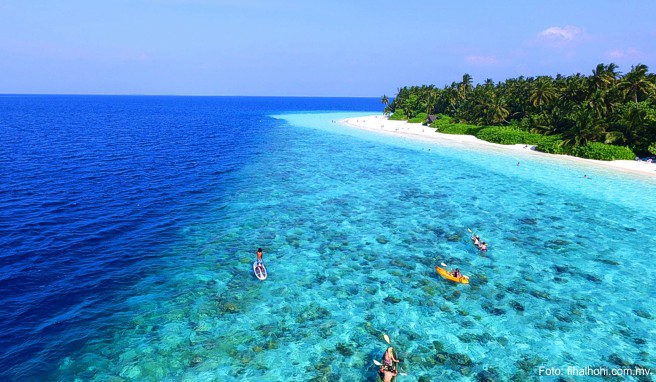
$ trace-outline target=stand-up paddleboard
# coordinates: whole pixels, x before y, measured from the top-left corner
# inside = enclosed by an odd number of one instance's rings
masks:
[[[263,263],[258,268],[257,262],[256,260],[253,264],[253,270],[256,277],[261,280],[265,280],[267,277],[267,272],[265,267]]]

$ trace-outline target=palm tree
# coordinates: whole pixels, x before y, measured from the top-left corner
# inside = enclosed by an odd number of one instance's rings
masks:
[[[426,93],[426,100],[425,104],[426,108],[426,114],[429,115],[431,114],[434,108],[437,101],[439,95],[439,91],[431,85],[427,90]]]
[[[621,113],[620,119],[621,123],[619,126],[623,136],[623,141],[632,146],[646,146],[650,143],[646,139],[648,138],[646,118],[647,114],[646,111],[636,108],[631,107],[629,108],[625,108]]]
[[[568,119],[561,109],[557,105],[548,113],[543,113],[531,116],[531,121],[532,125],[531,132],[546,135],[551,135],[560,134],[567,131],[572,127],[573,123],[570,119]]]
[[[409,119],[413,118],[416,114],[416,110],[418,109],[420,101],[418,96],[415,94],[410,94],[410,95],[405,101],[401,107],[405,112],[406,117]]]
[[[452,116],[455,116],[458,111],[458,103],[459,93],[457,89],[457,84],[453,81],[449,88],[445,86],[444,91],[448,104],[452,110]]]
[[[504,82],[499,84],[496,88],[500,96],[504,98],[508,104],[510,115],[519,120],[526,116],[526,107],[529,104],[525,101],[529,98],[530,94],[527,80],[522,76],[514,79],[509,79]]]
[[[472,76],[466,73],[465,73],[462,78],[462,82],[458,85],[458,89],[461,96],[461,98],[466,99],[467,95],[467,93],[471,91],[472,89]]]
[[[583,146],[590,142],[598,141],[602,137],[606,138],[606,125],[603,120],[596,118],[593,111],[585,107],[578,107],[574,113],[574,125],[567,131],[563,135],[564,141],[561,143],[566,146]]]
[[[487,105],[487,119],[494,124],[498,124],[502,122],[507,123],[509,122],[506,119],[510,113],[507,107],[507,103],[503,98],[494,96],[489,100],[491,101]]]
[[[578,73],[576,74],[562,78],[562,83],[559,84],[560,92],[559,99],[562,99],[563,104],[579,105],[585,101],[589,93],[589,82],[587,77]]]
[[[528,100],[535,106],[539,106],[542,112],[543,105],[551,103],[556,96],[556,92],[554,88],[553,83],[550,78],[546,77],[539,77],[535,83],[531,94]]]
[[[590,97],[587,101],[587,105],[593,110],[598,118],[602,118],[606,116],[607,110],[607,103],[605,95],[608,93],[598,89]]]
[[[602,64],[598,64],[592,73],[593,73],[590,79],[594,91],[595,90],[608,89],[616,82],[618,74],[617,70],[618,66],[613,63],[606,65]]]
[[[625,96],[632,95],[636,105],[636,110],[638,107],[638,97],[642,95],[647,95],[656,88],[656,85],[651,81],[647,74],[648,67],[643,64],[639,64],[632,67],[631,71],[624,76],[619,83],[618,86]]]
[[[384,94],[381,98],[381,102],[384,106],[384,108],[383,112],[385,116],[389,116],[391,111],[391,110],[389,107],[389,101],[388,97]]]
[[[620,67],[614,63],[610,63],[606,68],[606,74],[609,79],[611,79],[611,82],[615,81],[621,73],[616,70]]]

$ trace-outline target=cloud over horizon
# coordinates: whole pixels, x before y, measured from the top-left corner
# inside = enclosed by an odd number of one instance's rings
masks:
[[[561,27],[553,26],[546,29],[542,31],[538,34],[539,37],[551,40],[560,41],[571,41],[573,40],[582,33],[582,29],[578,27],[567,25],[569,26]]]
[[[492,56],[471,55],[471,56],[466,57],[465,60],[468,63],[478,65],[493,65],[497,63],[498,63],[498,59],[496,57]]]
[[[624,49],[613,49],[605,52],[607,57],[610,59],[641,59],[645,57],[645,54],[636,48],[631,47]]]

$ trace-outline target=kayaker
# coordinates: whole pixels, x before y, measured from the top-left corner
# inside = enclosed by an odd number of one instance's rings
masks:
[[[385,366],[381,366],[381,367],[379,371],[380,376],[383,381],[384,382],[391,382],[394,377],[398,374],[398,370],[387,370]]]
[[[481,243],[478,247],[482,252],[486,252],[487,250],[487,243],[485,242],[481,242]]]
[[[462,276],[460,271],[459,268],[456,268],[454,272],[452,274],[454,277],[459,278]]]
[[[399,362],[399,360],[394,357],[393,349],[390,345],[386,351],[383,356],[383,366],[388,370],[396,370],[396,365],[394,364]]]
[[[471,238],[474,244],[474,245],[478,247],[480,244],[480,237],[477,235],[472,235],[472,238]]]

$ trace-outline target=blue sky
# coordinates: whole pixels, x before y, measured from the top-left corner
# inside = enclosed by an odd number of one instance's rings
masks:
[[[472,75],[476,83],[488,78],[499,81],[518,76],[589,74],[598,63],[617,63],[621,72],[628,72],[633,64],[643,63],[656,73],[656,2],[652,0],[608,1],[604,0],[494,1],[446,1],[430,0],[386,1],[335,0],[327,1],[298,0],[1,0],[0,5],[0,93],[240,95],[318,96],[393,96],[401,86],[432,84],[440,87],[461,79],[464,72]]]

